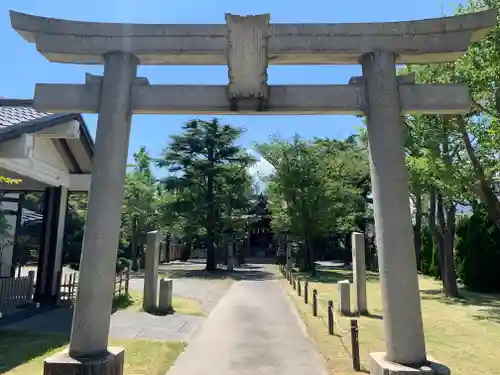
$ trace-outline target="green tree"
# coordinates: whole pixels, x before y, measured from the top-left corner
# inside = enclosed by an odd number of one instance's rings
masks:
[[[270,142],[256,145],[256,149],[276,170],[267,180],[269,201],[273,215],[272,225],[278,232],[287,230],[304,244],[305,253],[301,268],[315,273],[315,265],[316,255],[315,244],[319,238],[333,232],[351,231],[358,226],[366,210],[364,186],[360,181],[367,181],[368,165],[366,152],[359,146],[354,138],[343,141],[324,139],[317,139],[313,141],[306,141],[295,136],[291,143],[276,136],[271,138]]]
[[[122,230],[126,239],[130,239],[131,244],[132,270],[138,270],[138,249],[142,248],[145,242],[145,235],[150,230],[158,229],[158,207],[159,201],[157,184],[151,170],[151,159],[143,145],[138,152],[133,154],[135,164],[131,165],[133,169],[127,173],[125,182],[122,221]]]
[[[241,136],[242,130],[228,125],[222,125],[215,118],[210,121],[195,119],[188,122],[183,126],[183,134],[172,136],[172,142],[164,151],[162,159],[158,161],[158,166],[168,168],[169,175],[164,181],[167,190],[175,194],[177,198],[170,206],[178,215],[183,217],[191,230],[198,228],[204,230],[206,237],[207,261],[206,270],[215,270],[217,266],[215,246],[218,239],[217,230],[222,225],[221,221],[224,214],[224,207],[226,203],[234,204],[233,195],[224,192],[230,185],[233,192],[240,187],[244,179],[240,179],[234,172],[233,166],[240,166],[242,170],[252,163],[253,158],[244,152],[235,142]]]

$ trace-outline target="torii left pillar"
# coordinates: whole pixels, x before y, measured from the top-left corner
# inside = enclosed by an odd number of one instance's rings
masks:
[[[117,347],[108,347],[108,340],[114,283],[119,231],[131,122],[131,90],[135,79],[139,61],[135,56],[124,52],[113,52],[105,55],[104,75],[101,86],[98,119],[87,216],[80,267],[80,277],[69,348],[69,352],[61,352],[45,360],[44,375],[68,374],[109,375],[123,374],[124,349]]]

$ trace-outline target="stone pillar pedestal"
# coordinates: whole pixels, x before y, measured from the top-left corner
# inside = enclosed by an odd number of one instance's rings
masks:
[[[429,358],[427,363],[425,365],[412,367],[399,364],[386,359],[386,353],[382,352],[370,353],[370,360],[369,369],[371,375],[444,375],[450,375],[451,373],[448,367],[436,361]]]
[[[169,279],[162,278],[161,280],[160,278],[159,299],[158,310],[163,313],[169,314],[174,311],[172,302],[173,296],[173,280]]]
[[[365,251],[365,238],[364,233],[356,233],[352,233],[352,255],[353,263],[352,265],[354,278],[353,281],[356,293],[356,312],[359,314],[367,314],[368,312],[367,306],[366,283],[366,274]]]
[[[350,283],[347,279],[342,281],[337,282],[339,297],[340,311],[342,315],[347,315],[347,316],[351,315],[350,294]]]
[[[102,355],[84,359],[77,359],[70,357],[67,350],[57,353],[54,355],[45,359],[43,375],[122,375],[124,366],[124,349],[119,347],[108,347],[107,352]]]

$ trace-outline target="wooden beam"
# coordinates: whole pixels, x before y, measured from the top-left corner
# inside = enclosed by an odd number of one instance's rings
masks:
[[[41,131],[34,133],[35,137],[39,138],[58,139],[80,139],[80,126],[79,122],[75,120],[71,120],[71,121],[61,124],[53,126],[49,128],[42,129]]]

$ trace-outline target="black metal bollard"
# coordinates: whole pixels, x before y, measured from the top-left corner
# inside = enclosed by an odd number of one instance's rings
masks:
[[[304,303],[307,304],[308,304],[308,281],[305,281],[304,290]]]
[[[329,300],[328,303],[328,327],[329,335],[334,335],[334,324],[333,305],[333,301]]]
[[[297,288],[298,296],[301,296],[301,283],[300,279],[301,278],[297,279]]]
[[[360,364],[359,343],[358,328],[358,324],[357,320],[353,319],[351,321],[351,335],[352,355],[353,369],[356,371],[360,371]]]
[[[294,275],[293,280],[293,288],[295,291],[297,287],[296,286],[296,278]]]
[[[313,302],[312,304],[313,316],[317,317],[318,313],[317,302],[318,304],[317,297],[317,291],[315,288],[313,291]]]

